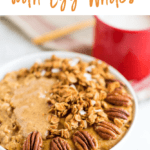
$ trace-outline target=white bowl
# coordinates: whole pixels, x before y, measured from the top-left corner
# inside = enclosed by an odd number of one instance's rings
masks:
[[[24,67],[29,68],[35,63],[35,61],[39,60],[39,59],[43,61],[48,58],[50,58],[53,54],[59,57],[64,58],[69,58],[80,57],[83,61],[88,62],[94,60],[94,57],[89,56],[82,54],[70,52],[54,51],[50,51],[52,52],[44,52],[33,54],[26,56],[25,56],[14,61],[10,62],[2,67],[0,69],[0,80],[2,80],[6,73],[13,71],[18,70]],[[133,120],[131,125],[129,129],[125,135],[119,143],[114,146],[111,150],[120,150],[121,148],[132,131],[136,122],[138,106],[137,98],[135,93],[129,82],[126,80],[124,76],[120,74],[117,70],[110,66],[109,69],[111,73],[115,75],[118,79],[125,83],[129,92],[133,97],[134,101],[134,109]],[[3,149],[0,145],[0,150]]]

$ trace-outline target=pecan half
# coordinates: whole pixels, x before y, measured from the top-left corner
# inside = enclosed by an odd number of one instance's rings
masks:
[[[41,150],[42,148],[42,144],[43,144],[41,136],[39,132],[33,131],[35,132],[30,133],[27,138],[25,142],[24,141],[23,150]]]
[[[106,97],[105,101],[113,105],[118,106],[123,106],[127,107],[132,105],[131,99],[133,99],[127,95],[123,94],[125,95],[117,94],[110,94]]]
[[[96,150],[98,146],[96,139],[90,135],[87,131],[77,131],[73,136],[73,140],[75,144],[75,146],[76,146],[78,150]]]
[[[66,141],[59,137],[55,137],[57,138],[54,138],[51,142],[50,150],[71,150],[70,146],[69,145]]]
[[[110,120],[114,120],[114,118],[118,118],[122,119],[127,120],[130,115],[128,112],[123,109],[119,108],[109,108],[111,109],[107,109],[106,108],[105,113],[107,113],[108,117]]]
[[[121,134],[121,130],[115,125],[109,122],[104,121],[102,122],[101,122],[95,125],[95,127],[94,127],[96,132],[100,135],[100,137],[104,139],[105,140],[109,140],[113,139],[113,140],[117,138],[117,134]]]
[[[105,79],[106,83],[108,84],[114,82],[119,82],[121,84],[119,85],[125,86],[125,85],[122,81],[115,79]]]

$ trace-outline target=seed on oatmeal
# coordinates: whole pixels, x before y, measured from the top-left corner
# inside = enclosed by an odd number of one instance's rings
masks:
[[[47,71],[43,70],[41,72],[41,76],[44,76],[46,72]]]
[[[71,59],[73,60],[69,61],[70,66],[72,67],[76,66],[79,62],[80,60],[78,58],[74,58],[76,59]]]
[[[97,109],[99,110],[95,110],[95,112],[101,112],[103,110],[101,109]]]
[[[54,68],[50,71],[53,73],[59,73],[60,71],[60,69],[56,68]]]
[[[76,89],[76,86],[72,84],[69,86],[73,88]]]
[[[96,101],[95,100],[91,100],[91,104],[94,106],[96,103]]]
[[[89,66],[86,68],[87,73],[88,72],[92,72],[92,68],[95,68],[95,66],[93,65]]]
[[[82,110],[79,112],[81,115],[85,115],[87,113],[83,110]]]
[[[87,81],[91,81],[92,79],[92,78],[91,74],[87,73],[84,73],[84,77],[85,77]]]

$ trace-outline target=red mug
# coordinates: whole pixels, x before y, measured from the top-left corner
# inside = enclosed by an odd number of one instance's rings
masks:
[[[93,49],[93,56],[102,60],[106,62],[114,67],[119,71],[129,80],[134,79],[139,80],[143,78],[149,74],[150,72],[150,24],[146,24],[146,26],[141,25],[141,29],[140,27],[136,29],[125,29],[120,26],[121,27],[114,25],[110,24],[102,19],[106,16],[102,17],[95,16],[96,20],[95,33],[95,37]],[[131,19],[132,20],[128,23],[134,25],[135,23],[135,27],[139,25]],[[128,24],[126,21],[127,25],[125,26],[128,26]],[[142,19],[141,17],[139,21],[141,20]],[[150,18],[148,18],[149,20],[150,22]],[[122,21],[121,18],[120,21]],[[143,17],[145,16],[140,16]]]

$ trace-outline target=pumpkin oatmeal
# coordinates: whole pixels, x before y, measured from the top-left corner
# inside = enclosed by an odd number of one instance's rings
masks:
[[[123,137],[132,123],[133,107],[133,100],[132,96],[128,94],[125,84],[114,77],[109,71],[109,67],[106,63],[95,60],[91,62],[83,62],[80,58],[68,59],[57,58],[55,55],[41,63],[36,63],[29,69],[24,68],[18,71],[8,73],[0,83],[0,145],[6,149],[11,150],[77,150],[108,150],[120,141]]]

